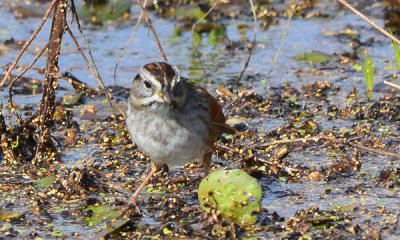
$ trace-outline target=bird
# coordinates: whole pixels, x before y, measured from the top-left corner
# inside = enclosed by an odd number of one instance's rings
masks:
[[[164,165],[181,165],[200,159],[206,177],[209,171],[214,144],[222,133],[234,134],[236,130],[227,124],[221,107],[216,99],[203,88],[180,75],[180,71],[177,67],[166,62],[153,62],[142,66],[134,79],[129,93],[126,123],[127,128],[138,149],[146,154],[151,159],[151,171],[128,200],[128,206],[138,206],[138,197],[143,188],[149,183],[152,178]]]

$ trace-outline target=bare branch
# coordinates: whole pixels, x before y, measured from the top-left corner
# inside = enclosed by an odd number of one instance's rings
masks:
[[[85,54],[79,44],[76,38],[70,28],[68,24],[67,23],[66,28],[67,32],[69,33],[76,46],[78,51],[79,51],[91,73],[93,75],[100,85],[104,90],[110,102],[114,104],[123,116],[125,119],[126,117],[126,116],[124,112],[117,102],[115,100],[111,93],[108,91],[99,75],[98,71],[97,72],[98,74],[96,74],[93,68],[89,62]]]
[[[14,61],[6,73],[6,74],[3,79],[0,83],[0,90],[4,85],[5,83],[8,79],[9,78],[12,71],[15,67],[23,54],[34,39],[40,31],[42,27],[48,18],[53,8],[58,0],[53,0],[50,6],[46,12],[44,17],[39,25],[28,40],[24,45],[17,56],[16,60]]]
[[[345,0],[336,0],[346,6],[348,8],[355,13],[355,14],[368,23],[380,32],[394,41],[399,44],[400,44],[400,40],[397,38],[393,36],[387,31],[381,27],[379,26],[367,17],[352,6]]]
[[[391,82],[385,80],[384,83],[385,84],[392,87],[397,89],[400,90],[400,86]]]
[[[25,67],[25,68],[18,76],[14,77],[8,87],[9,89],[9,102],[11,106],[12,112],[15,113],[18,122],[20,125],[22,121],[21,120],[20,116],[14,111],[15,107],[12,98],[12,92],[13,86],[18,79],[19,79],[32,67],[44,52],[47,48],[49,45],[49,43],[45,43],[47,44],[43,47],[42,48],[29,65]]]
[[[269,72],[267,73],[267,77],[269,78],[271,77],[271,73],[279,57],[285,42],[287,35],[289,27],[290,27],[291,21],[294,15],[296,14],[297,8],[300,4],[303,1],[297,1],[294,7],[294,8],[289,15],[287,22],[287,23],[284,29],[284,33],[281,39],[279,47],[271,64],[271,66]]]
[[[141,2],[140,0],[137,0],[137,2],[143,13],[146,21],[154,36],[158,47],[162,56],[164,60],[164,61],[168,62],[167,58],[161,44],[157,34],[146,11],[145,11],[144,7]]]
[[[361,149],[366,151],[375,153],[379,155],[389,156],[394,157],[398,159],[400,159],[400,154],[395,153],[374,148],[368,147],[358,143],[354,143],[348,140],[338,139],[338,138],[321,135],[318,136],[305,138],[300,138],[285,140],[278,140],[267,143],[261,145],[255,146],[257,148],[270,146],[271,145],[280,144],[297,143],[302,142],[304,143],[312,141],[317,142],[322,140],[329,141],[339,144],[344,145],[349,145],[355,148]]]
[[[254,21],[254,26],[253,39],[251,48],[249,49],[249,53],[248,58],[245,63],[244,67],[241,73],[240,74],[239,78],[237,79],[236,83],[239,83],[243,75],[247,68],[251,58],[253,50],[255,47],[256,42],[257,24],[257,17],[254,8],[253,0],[249,0],[251,7],[253,15]]]
[[[136,23],[134,27],[133,31],[130,36],[121,54],[120,54],[114,69],[113,77],[114,79],[114,86],[116,86],[116,75],[119,64],[126,52],[131,44],[133,40],[139,25],[139,24],[141,21],[143,15],[143,11],[141,11]],[[145,0],[144,4],[146,5],[147,4],[147,0]]]

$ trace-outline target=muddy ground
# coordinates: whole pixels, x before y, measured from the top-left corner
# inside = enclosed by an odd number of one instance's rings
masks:
[[[255,3],[258,20],[256,45],[252,45],[253,25],[251,9],[247,1],[223,1],[192,34],[191,27],[214,3],[207,1],[158,1],[157,5],[149,4],[147,9],[170,62],[177,65],[187,77],[207,88],[220,101],[229,122],[239,133],[220,137],[213,160],[213,169],[243,169],[258,180],[264,192],[257,223],[250,227],[244,227],[221,220],[217,223],[198,206],[197,189],[203,176],[198,162],[182,166],[170,167],[168,172],[159,173],[140,197],[140,212],[132,212],[129,220],[113,220],[150,167],[150,160],[137,150],[126,129],[121,114],[114,112],[81,59],[70,38],[64,37],[59,67],[90,86],[91,90],[77,93],[68,81],[61,79],[57,97],[57,109],[52,130],[61,158],[48,164],[32,162],[27,149],[17,162],[9,163],[0,158],[0,239],[80,239],[106,236],[111,239],[159,239],[168,238],[201,239],[227,238],[254,239],[397,239],[399,235],[400,195],[399,146],[400,99],[396,90],[382,82],[398,82],[396,54],[390,41],[334,0],[302,1],[296,13],[287,25],[294,1],[259,1]],[[151,33],[144,23],[140,24],[132,44],[120,64],[114,83],[114,67],[141,10],[133,3],[119,17],[101,21],[90,16],[81,20],[104,81],[121,105],[125,105],[130,84],[139,67],[148,62],[162,60]],[[19,50],[39,23],[48,3],[39,0],[31,4],[22,1],[5,1],[0,4],[0,65],[4,66],[0,73],[5,74],[5,66],[13,61]],[[41,58],[35,66],[37,71],[29,71],[13,90],[18,113],[26,120],[33,114],[41,97],[41,83],[45,58]],[[394,1],[364,1],[353,5],[381,26],[389,28],[398,35],[400,6]],[[372,98],[367,98],[363,70],[366,54],[372,58],[375,68]],[[50,27],[48,23],[19,65],[27,65],[47,40]],[[2,114],[9,129],[17,124],[7,99],[8,89],[1,91]],[[90,104],[97,112],[88,119],[80,111]],[[252,47],[252,57],[243,78],[238,79]],[[286,28],[285,44],[279,47]],[[281,54],[274,63],[277,50]]]

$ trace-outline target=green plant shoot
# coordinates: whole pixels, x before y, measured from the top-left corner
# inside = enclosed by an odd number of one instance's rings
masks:
[[[393,45],[395,49],[397,62],[398,66],[398,71],[400,71],[400,54],[397,43],[394,41],[392,41]],[[392,36],[394,36],[392,31],[390,30],[392,29],[388,29],[388,30]]]
[[[364,65],[364,74],[367,90],[367,97],[370,98],[372,97],[373,83],[374,67],[373,62],[371,57],[367,56]]]

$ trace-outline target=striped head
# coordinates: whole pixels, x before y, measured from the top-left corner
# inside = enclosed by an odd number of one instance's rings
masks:
[[[130,100],[133,105],[137,107],[142,107],[157,104],[168,104],[174,107],[183,107],[186,101],[185,80],[181,79],[179,71],[177,67],[165,62],[156,62],[147,64],[141,67],[139,72],[134,79],[131,89],[130,96]]]

